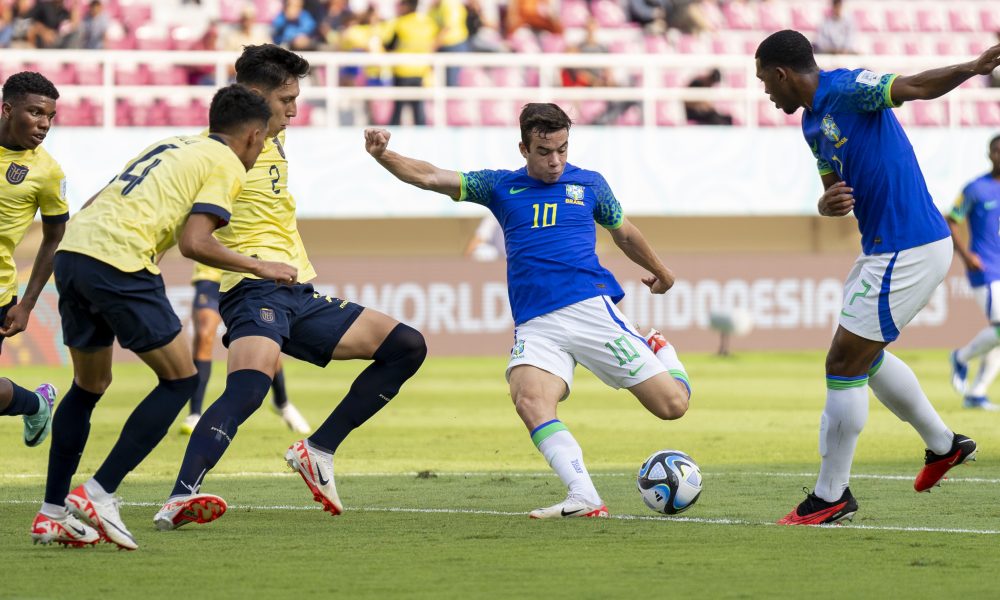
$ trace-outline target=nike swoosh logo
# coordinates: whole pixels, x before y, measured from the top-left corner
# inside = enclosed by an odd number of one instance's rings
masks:
[[[843,310],[841,311],[841,315],[850,318],[855,318],[855,316],[850,314]]]
[[[634,369],[630,370],[629,371],[629,376],[634,376],[644,367],[645,363],[643,363]]]
[[[80,536],[85,536],[86,534],[86,530],[81,528],[79,529],[76,527],[72,525],[67,525],[67,527]]]
[[[318,476],[319,481],[321,485],[327,485],[329,482],[329,480],[325,479],[319,466],[317,465],[316,469]]]
[[[510,195],[515,195],[520,193],[530,188],[526,187],[523,187],[519,188],[512,187],[508,190]]]
[[[26,445],[30,446],[34,446],[45,431],[44,426],[38,433],[30,439],[26,439]]]
[[[561,515],[564,517],[571,516],[578,513],[583,511],[585,509],[579,509],[572,511],[567,512],[564,507],[562,510],[561,508]]]

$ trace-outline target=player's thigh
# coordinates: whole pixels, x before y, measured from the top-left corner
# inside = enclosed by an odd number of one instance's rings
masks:
[[[349,301],[320,294],[314,291],[311,285],[299,286],[296,308],[290,315],[290,330],[288,339],[283,346],[283,353],[324,368],[332,359],[371,358],[386,336],[398,323],[393,319]]]
[[[277,368],[282,347],[274,340],[268,337],[260,336],[244,336],[232,341],[229,345],[227,363],[227,374],[242,370],[255,370],[264,373],[273,378]]]
[[[54,273],[58,296],[58,308],[64,344],[70,348],[89,353],[105,348],[110,349],[114,341],[114,333],[102,315],[100,301],[91,290],[93,276],[86,272],[87,262],[77,253],[57,252],[54,258]]]
[[[365,308],[356,318],[337,343],[332,355],[333,360],[360,359],[370,359],[382,344],[386,338],[400,323],[395,319],[385,314],[370,308]]]
[[[628,389],[650,413],[662,419],[677,419],[685,414],[689,405],[689,393],[687,387],[665,370],[658,374],[628,388]]]
[[[606,384],[616,389],[633,387],[666,371],[665,366],[658,360],[641,335],[630,325],[628,320],[607,297],[595,297],[556,311],[565,330],[569,350],[578,362],[593,373]]]
[[[137,353],[141,360],[148,366],[162,379],[169,380],[184,379],[195,375],[196,371],[188,343],[182,336],[177,336],[172,340],[164,345],[149,351]]]
[[[559,388],[560,394],[556,401],[565,399],[569,394],[572,387],[574,369],[577,362],[564,345],[564,332],[559,326],[557,319],[550,313],[533,319],[514,328],[514,344],[511,350],[505,376],[513,391],[513,376],[520,366],[529,366],[553,376],[563,383]],[[538,391],[533,388],[518,387],[521,392]],[[517,404],[520,398],[512,393],[512,400]]]
[[[91,393],[100,394],[104,393],[112,381],[112,371],[113,351],[111,345],[101,348],[95,348],[86,350],[70,347],[69,351],[74,373],[74,381],[78,386]]]
[[[887,346],[888,342],[872,340],[858,335],[839,325],[836,331],[826,358],[826,374],[841,377],[856,377],[866,374],[870,369],[882,350]]]
[[[258,337],[270,339],[278,348],[282,348],[289,339],[293,314],[298,306],[301,286],[281,286],[269,281],[245,279],[220,296],[220,312],[227,331],[223,337],[223,345],[231,349],[237,341],[245,337]],[[272,372],[274,359],[271,365],[262,371]],[[232,366],[232,357],[230,353],[229,361]]]
[[[556,418],[558,402],[568,393],[567,383],[560,377],[546,370],[530,365],[524,364],[511,369],[508,374],[511,396],[514,402],[516,410],[529,431],[543,424]]]

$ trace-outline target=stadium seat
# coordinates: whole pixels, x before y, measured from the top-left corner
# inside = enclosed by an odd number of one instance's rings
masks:
[[[920,32],[942,32],[945,28],[944,15],[938,7],[931,5],[919,8],[916,12],[916,30]]]
[[[972,32],[977,30],[977,21],[973,12],[967,4],[962,3],[957,6],[950,7],[948,11],[948,22],[950,31],[955,32]]]
[[[686,124],[686,118],[684,113],[683,104],[680,101],[666,100],[656,102],[656,126],[674,126]]]
[[[542,52],[547,53],[564,53],[567,49],[567,45],[564,37],[561,35],[552,34],[547,32],[541,32],[539,35],[539,41]]]
[[[592,4],[593,15],[600,26],[605,29],[611,29],[620,28],[626,26],[628,20],[621,5],[611,0],[595,0]]]
[[[646,53],[651,54],[664,54],[673,53],[669,43],[664,36],[653,34],[644,36],[643,41]]]
[[[257,21],[263,23],[271,23],[282,9],[283,5],[283,0],[254,0]]]
[[[140,102],[132,103],[131,108],[132,121],[134,126],[157,127],[161,127],[169,125],[167,106],[163,99],[157,99],[151,102]]]
[[[103,69],[102,65],[94,63],[80,63],[75,66],[77,81],[79,85],[101,85],[103,82]]]
[[[150,24],[143,25],[135,30],[135,34],[136,48],[140,50],[155,50],[162,51],[171,49],[171,42],[167,28],[163,25],[150,23]]]
[[[614,124],[621,126],[638,126],[642,125],[642,109],[637,106],[631,106],[620,116],[616,120]]]
[[[928,102],[913,102],[913,121],[915,125],[923,127],[939,127],[947,124],[948,120],[948,111],[947,102],[941,101],[932,101]]]
[[[482,126],[508,126],[512,125],[516,122],[515,117],[516,114],[514,105],[511,101],[503,100],[488,100],[480,102],[480,114]]]
[[[978,121],[978,125],[984,127],[995,127],[1000,126],[1000,103],[988,101],[979,101],[976,106]]]
[[[859,6],[853,10],[852,15],[853,20],[858,31],[866,33],[880,32],[885,28],[880,15],[873,10],[871,6]]]
[[[146,4],[134,3],[119,5],[117,19],[128,29],[133,31],[146,24],[152,20],[152,6]]]
[[[820,20],[820,13],[813,4],[804,3],[792,6],[791,12],[792,28],[802,32],[813,32],[817,30]]]
[[[728,2],[723,6],[722,11],[725,18],[725,23],[729,29],[736,30],[752,30],[757,29],[756,22],[757,15],[747,3],[741,2]]]
[[[898,6],[889,6],[885,11],[885,17],[886,29],[891,32],[908,32],[913,30],[913,26],[910,13],[904,10],[899,10]]]
[[[183,67],[171,65],[155,65],[148,67],[150,80],[151,85],[169,86],[188,85],[188,79],[187,73]]]
[[[201,49],[202,39],[205,33],[205,29],[201,27],[189,26],[178,26],[169,29],[169,36],[171,48],[177,50],[192,50]]]
[[[681,34],[677,40],[677,49],[680,54],[709,54],[712,50],[712,45],[707,36],[701,35],[693,35]]]
[[[580,28],[584,27],[591,16],[590,12],[586,3],[581,0],[567,0],[562,3],[560,14],[563,24],[567,28]]]
[[[131,103],[124,99],[120,99],[116,102],[115,111],[115,125],[120,127],[127,126],[131,126],[135,125],[133,118],[133,107]]]
[[[148,85],[150,81],[150,75],[147,65],[143,64],[123,64],[115,69],[115,82],[119,85],[130,85],[135,86],[144,85]]]
[[[385,126],[390,122],[394,104],[392,100],[383,100],[379,99],[370,101],[370,109],[372,117],[373,125]]]
[[[781,2],[769,1],[771,2],[760,2],[756,3],[757,9],[757,14],[758,28],[768,33],[785,29],[791,25],[792,19],[788,4]]]
[[[980,29],[985,32],[992,32],[990,33],[1000,32],[1000,11],[994,3],[994,6],[981,9],[980,14]]]
[[[471,101],[465,100],[456,100],[452,99],[447,101],[446,106],[446,117],[448,126],[466,126],[475,125]]]

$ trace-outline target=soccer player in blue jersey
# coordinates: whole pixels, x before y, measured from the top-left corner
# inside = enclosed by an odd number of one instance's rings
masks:
[[[781,524],[826,524],[852,517],[859,507],[848,486],[856,442],[868,415],[868,387],[896,415],[913,426],[927,445],[925,464],[913,484],[917,492],[926,491],[938,483],[951,467],[975,458],[976,442],[950,430],[929,403],[910,367],[884,349],[925,304],[945,276],[953,256],[948,226],[932,201],[910,143],[890,109],[906,101],[937,98],[977,74],[987,74],[1000,64],[1000,46],[994,46],[974,61],[908,76],[877,74],[864,69],[823,71],[817,67],[810,42],[797,31],[784,30],[767,37],[756,50],[756,73],[776,107],[790,115],[803,107],[802,132],[816,159],[825,191],[818,204],[823,216],[843,216],[853,210],[862,236],[862,251],[846,280],[840,321],[826,359],[827,398],[820,429],[821,468],[814,492],[781,520]]]
[[[65,176],[57,163],[41,146],[52,124],[59,95],[54,85],[35,71],[12,74],[3,84],[0,117],[0,170],[5,176],[0,182],[0,349],[5,338],[15,336],[27,328],[30,315],[45,284],[51,276],[54,252],[63,235],[68,217],[68,208],[65,198]],[[21,416],[24,423],[23,440],[28,447],[39,446],[49,434],[56,391],[54,386],[45,382],[34,390],[25,389],[8,378],[0,378],[0,415]],[[40,210],[42,218],[42,238],[23,297],[18,299],[17,271],[12,253]]]
[[[964,395],[963,406],[974,409],[999,410],[1000,406],[988,401],[987,390],[1000,371],[1000,271],[1000,134],[989,142],[989,156],[992,166],[991,171],[977,178],[965,186],[947,218],[953,237],[955,250],[965,265],[969,281],[977,301],[985,311],[989,326],[980,331],[969,343],[951,354],[952,382],[957,392]],[[982,356],[979,372],[971,388],[966,388],[968,361]],[[967,221],[969,234],[968,248],[959,242],[959,225]]]
[[[514,341],[506,374],[515,407],[534,443],[569,490],[565,501],[530,512],[531,518],[605,517],[609,514],[585,467],[581,448],[557,415],[557,404],[570,394],[575,364],[580,363],[612,388],[627,388],[653,414],[663,419],[679,419],[688,409],[690,390],[688,376],[674,349],[655,329],[643,338],[615,305],[625,295],[612,274],[600,265],[595,250],[597,224],[608,230],[617,246],[638,265],[651,273],[641,281],[654,293],[663,294],[673,285],[674,277],[633,224],[629,222],[603,176],[567,163],[571,119],[555,104],[530,103],[520,113],[520,152],[527,165],[517,170],[449,171],[387,149],[390,133],[383,129],[365,130],[365,149],[388,171],[404,182],[460,200],[481,204],[491,211],[503,228],[507,258],[508,291],[515,324]]]

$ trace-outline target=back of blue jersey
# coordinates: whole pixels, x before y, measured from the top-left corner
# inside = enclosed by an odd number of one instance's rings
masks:
[[[508,292],[515,324],[521,324],[533,318],[592,297],[607,295],[616,303],[625,295],[613,275],[600,264],[595,251],[597,223],[611,230],[620,227],[623,221],[621,208],[601,174],[568,165],[557,183],[548,184],[528,176],[525,167],[517,171],[487,170],[462,173],[462,192],[460,200],[478,203],[488,207],[503,228],[507,258]]]
[[[978,286],[1000,280],[1000,180],[995,179],[991,174],[986,174],[969,183],[963,190],[950,214],[953,219],[960,223],[967,220],[970,237],[970,250],[980,258],[983,267],[983,271],[968,271],[970,285]]]
[[[811,109],[804,110],[802,125],[803,133],[817,160],[820,174],[835,173],[853,190],[855,201],[854,211],[862,237],[862,250],[866,254],[895,252],[941,240],[950,235],[947,225],[933,202],[909,140],[891,110],[894,106],[889,92],[896,74],[879,75],[863,69],[853,70],[840,69],[833,71],[821,71]]]

